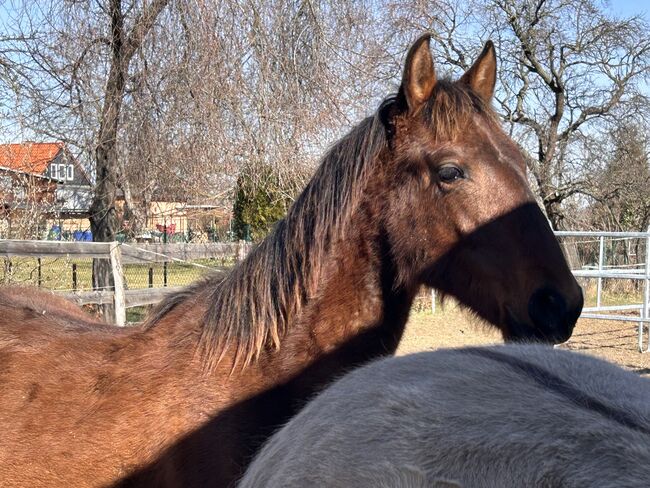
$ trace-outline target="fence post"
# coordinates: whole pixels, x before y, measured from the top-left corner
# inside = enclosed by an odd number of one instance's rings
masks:
[[[124,287],[124,279],[121,256],[121,251],[119,242],[114,241],[110,243],[110,260],[114,283],[114,302],[115,324],[119,326],[123,326],[126,325],[126,313]]]
[[[645,259],[645,278],[644,297],[642,315],[644,319],[650,318],[650,226],[647,230],[648,234],[646,238]],[[647,323],[648,329],[648,346],[644,351],[643,346],[643,341],[644,323],[643,321],[639,323],[639,352],[650,352],[650,323]]]
[[[431,291],[431,312],[434,314],[436,311],[436,300],[435,289],[432,288]]]
[[[77,277],[77,264],[73,262],[72,267],[72,288],[76,293],[78,284]]]
[[[243,240],[239,240],[237,243],[236,254],[236,262],[240,262],[244,260],[247,254],[247,242]]]
[[[601,304],[602,282],[602,277],[600,276],[602,273],[604,265],[604,236],[600,236],[599,241],[599,255],[598,266],[599,276],[597,282],[597,295],[596,299],[597,303],[596,304],[597,308],[600,308]]]

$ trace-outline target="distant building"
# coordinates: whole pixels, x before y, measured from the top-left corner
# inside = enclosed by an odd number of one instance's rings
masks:
[[[3,203],[3,225],[0,225],[1,234],[17,234],[9,230],[16,229],[20,220],[21,234],[43,237],[55,225],[61,230],[72,230],[89,228],[88,214],[92,197],[92,184],[86,171],[71,153],[63,142],[23,142],[16,144],[0,144],[0,197]],[[27,213],[28,209],[33,222],[31,231],[27,231]]]
[[[20,238],[74,238],[73,234],[90,229],[89,212],[92,199],[92,183],[86,171],[62,142],[24,142],[17,144],[0,144],[0,238],[18,236],[13,230],[33,224],[30,230],[20,232]],[[144,207],[144,220],[136,237],[144,240],[169,238],[173,235],[175,239],[209,240],[224,239],[230,226],[232,204],[224,199],[217,201],[188,201],[181,191],[171,192],[156,191]],[[116,206],[121,216],[124,210],[124,195],[118,188]],[[125,219],[121,233],[129,234],[131,223]]]
[[[56,194],[57,212],[60,218],[87,216],[92,196],[92,184],[87,173],[62,142],[39,143],[35,142],[25,142],[17,144],[0,144],[0,166],[17,171],[46,177],[56,182]]]
[[[187,202],[175,201],[160,195],[154,195],[153,200],[148,203],[144,210],[144,221],[139,233],[133,236],[138,240],[156,240],[163,241],[168,238],[174,242],[191,240],[197,242],[212,240],[223,240],[228,238],[227,234],[232,216],[230,206],[225,203],[215,204],[188,204]],[[116,206],[121,214],[124,210],[123,192],[118,191]],[[123,221],[125,230],[130,226],[130,221]],[[166,232],[167,236],[163,236]]]
[[[48,228],[47,220],[56,206],[56,192],[57,182],[48,177],[0,166],[0,238],[39,238]]]
[[[47,176],[42,176],[5,167],[0,166],[0,201],[5,209],[12,207],[17,209],[26,207],[32,205],[39,205],[50,212],[56,201],[56,192],[57,182]]]

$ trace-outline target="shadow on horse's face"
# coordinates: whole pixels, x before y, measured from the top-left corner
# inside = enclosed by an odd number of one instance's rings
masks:
[[[568,340],[583,305],[582,291],[570,271],[558,244],[528,185],[524,159],[517,145],[504,133],[489,106],[496,77],[496,60],[493,47],[489,42],[471,69],[457,82],[436,81],[433,66],[427,67],[428,51],[416,44],[409,54],[402,87],[395,105],[403,107],[389,122],[394,161],[390,178],[393,197],[388,199],[387,232],[403,281],[414,279],[455,297],[481,317],[501,328],[505,340],[529,340],[556,343]]]

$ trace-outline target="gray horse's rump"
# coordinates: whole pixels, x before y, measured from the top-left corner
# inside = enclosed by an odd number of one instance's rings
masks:
[[[509,345],[496,347],[438,351],[382,360],[353,372],[324,391],[267,443],[249,469],[239,487],[428,487],[635,487],[650,487],[650,382],[634,374],[595,358],[542,346]]]

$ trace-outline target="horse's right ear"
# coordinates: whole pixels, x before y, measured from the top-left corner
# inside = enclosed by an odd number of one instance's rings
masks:
[[[423,104],[428,100],[431,95],[436,82],[436,78],[432,56],[430,50],[430,33],[420,37],[412,46],[407,55],[403,75],[402,82],[399,93],[401,98],[406,102],[409,114],[413,114],[418,111]]]

